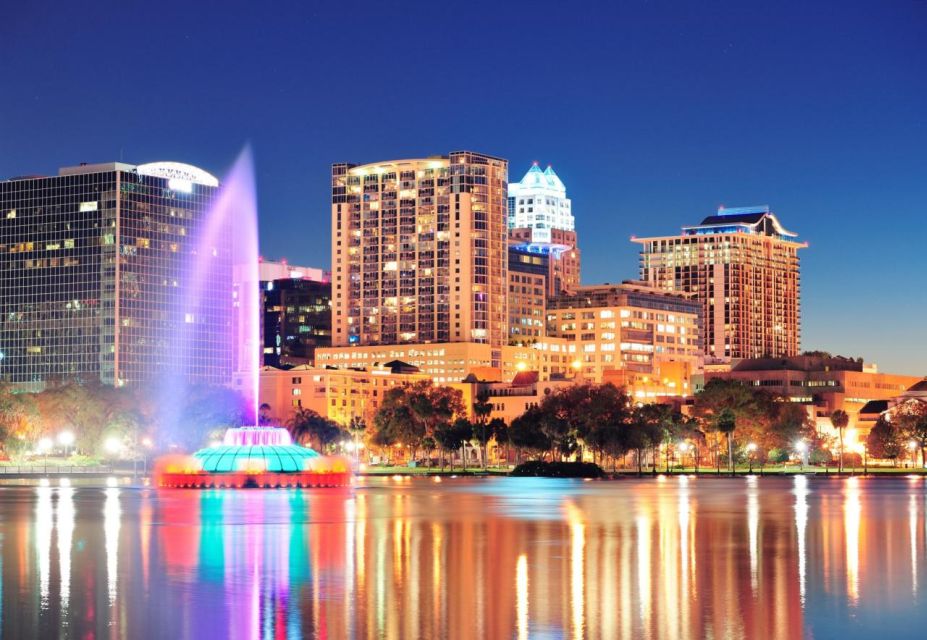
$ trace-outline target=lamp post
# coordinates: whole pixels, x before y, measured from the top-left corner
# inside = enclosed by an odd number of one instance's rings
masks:
[[[687,443],[683,441],[677,445],[677,449],[680,455],[680,466],[684,469],[685,466],[684,461],[684,456],[689,447]]]
[[[153,441],[150,437],[146,437],[142,439],[141,443],[144,449],[143,448],[144,453],[142,458],[143,464],[143,475],[147,475],[147,466],[148,452],[152,449],[153,445]]]
[[[803,471],[804,466],[805,462],[805,454],[807,450],[807,445],[804,441],[800,441],[795,444],[795,450],[799,453],[800,459],[800,471]]]
[[[757,449],[757,445],[751,441],[747,446],[748,457],[749,469],[749,473],[752,474],[753,472],[753,465],[754,453]]]
[[[38,444],[38,448],[41,453],[43,453],[44,459],[44,472],[47,477],[48,471],[48,454],[53,445],[53,440],[49,437],[44,437],[39,440]]]
[[[917,447],[916,441],[912,440],[909,441],[907,446],[909,450],[911,458],[911,468],[913,469],[916,465],[916,456],[915,451]]]
[[[123,447],[121,440],[116,437],[110,436],[104,443],[104,447],[107,452],[114,457],[120,453]]]
[[[858,453],[862,456],[864,467],[864,475],[868,475],[868,451],[866,443],[859,443],[856,448]]]
[[[58,436],[58,442],[63,446],[65,453],[65,457],[69,457],[69,451],[70,447],[74,444],[75,438],[73,432],[69,431],[62,431]]]

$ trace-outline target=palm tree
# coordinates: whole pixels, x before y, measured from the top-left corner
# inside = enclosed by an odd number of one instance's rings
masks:
[[[849,416],[845,411],[838,409],[831,414],[830,419],[832,426],[838,431],[840,451],[839,454],[838,469],[841,474],[843,471],[844,447],[844,430],[848,424],[849,420]]]
[[[718,431],[727,435],[730,471],[732,476],[734,475],[733,444],[733,434],[736,428],[736,416],[732,410],[725,408],[720,413],[717,418],[716,425]]]

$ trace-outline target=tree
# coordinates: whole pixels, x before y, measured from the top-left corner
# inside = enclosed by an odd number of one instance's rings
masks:
[[[543,412],[538,406],[530,408],[523,414],[512,421],[508,430],[510,441],[517,451],[527,450],[532,452],[537,456],[551,449],[552,445],[550,438],[544,430],[542,425],[543,419]]]
[[[629,418],[627,438],[627,447],[636,451],[638,467],[638,475],[642,475],[644,450],[653,449],[662,441],[663,428],[662,424],[663,410],[658,405],[646,404],[634,408]],[[656,473],[656,458],[653,457],[653,472]]]
[[[892,459],[893,465],[897,464],[897,460],[903,451],[903,433],[890,422],[881,415],[868,434],[866,444],[869,455],[882,459]]]
[[[724,408],[718,415],[716,419],[715,426],[719,433],[727,434],[728,451],[730,471],[732,476],[734,475],[733,442],[733,435],[737,425],[736,415],[732,409]]]
[[[387,445],[401,443],[408,446],[413,460],[425,436],[435,437],[436,426],[450,422],[453,418],[464,414],[460,391],[446,387],[434,387],[430,381],[421,381],[415,383],[394,387],[387,390],[374,418],[375,433],[373,439],[374,444]]]
[[[481,465],[484,470],[486,467],[486,448],[488,443],[492,436],[488,423],[493,408],[486,391],[481,391],[477,396],[472,406],[473,414],[475,419],[472,424],[473,428],[473,437],[480,447]]]
[[[849,417],[846,412],[841,409],[838,409],[833,412],[830,417],[830,421],[833,427],[837,430],[839,439],[839,451],[838,470],[841,474],[843,472],[844,450],[844,431],[849,422]]]
[[[461,418],[453,422],[447,422],[437,425],[434,431],[434,439],[438,447],[441,451],[442,469],[444,468],[445,454],[452,453],[458,450],[463,446],[465,438],[469,438],[469,422],[465,425],[460,421],[467,422],[465,418]],[[453,471],[453,454],[451,457],[451,468]]]
[[[309,409],[300,408],[289,421],[288,428],[294,441],[299,443],[314,442],[317,446],[317,451],[324,452],[345,436],[345,432],[334,422]]]
[[[762,440],[770,430],[770,425],[775,416],[774,398],[766,392],[743,384],[736,380],[728,380],[720,378],[712,378],[695,398],[693,406],[693,414],[702,424],[706,430],[712,430],[720,436],[727,435],[717,429],[719,415],[726,409],[733,413],[737,431],[752,439]],[[733,432],[728,442],[729,458],[733,464]],[[720,459],[716,460],[720,473]],[[719,437],[718,441],[719,449],[721,443]]]
[[[495,441],[497,448],[503,445],[506,447],[505,456],[507,460],[509,437],[508,430],[509,428],[504,419],[500,417],[495,417],[490,420],[488,426],[492,439]]]

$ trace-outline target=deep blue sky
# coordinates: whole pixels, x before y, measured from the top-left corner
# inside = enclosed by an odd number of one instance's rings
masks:
[[[573,198],[587,283],[628,279],[637,275],[637,250],[629,236],[671,233],[725,205],[768,204],[811,245],[803,254],[803,346],[875,360],[886,371],[927,374],[925,214],[927,203],[927,0],[719,2],[460,2],[200,3],[151,2],[15,3],[5,8],[0,25],[0,176],[55,172],[58,166],[87,162],[179,160],[222,174],[247,140],[257,157],[263,255],[311,265],[329,266],[329,166],[333,161],[365,162],[470,149],[507,157],[512,179],[519,179],[532,160],[553,164]]]

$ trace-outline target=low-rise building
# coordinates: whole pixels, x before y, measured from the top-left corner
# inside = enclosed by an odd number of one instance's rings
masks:
[[[870,401],[888,400],[903,393],[921,380],[918,376],[881,373],[875,365],[866,364],[860,359],[833,357],[826,354],[811,354],[786,358],[741,359],[728,370],[706,370],[704,377],[705,381],[715,378],[731,379],[760,388],[806,406],[819,431],[828,435],[835,435],[830,420],[832,413],[839,409],[848,413],[849,423],[844,436],[846,447],[866,436],[874,421],[870,415],[879,404],[871,405],[860,422],[861,411]]]
[[[492,408],[488,419],[502,418],[508,425],[531,408],[538,406],[544,398],[556,390],[574,384],[575,380],[541,380],[537,372],[526,371],[518,373],[511,382],[488,382],[479,380],[474,376],[459,382],[447,384],[452,388],[461,391],[463,402],[471,419],[475,417],[473,410],[474,404],[481,395],[485,395]]]
[[[537,371],[542,380],[563,377],[569,373],[576,354],[576,346],[559,339],[543,338],[529,345],[496,347],[486,343],[463,342],[398,345],[371,345],[348,347],[335,347],[316,350],[316,365],[343,368],[375,368],[389,362],[397,360],[413,365],[439,385],[461,381],[471,374],[482,380],[511,381],[517,373],[524,371]]]
[[[575,293],[558,296],[549,300],[547,321],[548,335],[562,339],[575,348],[575,357],[570,366],[577,375],[594,382],[609,382],[626,387],[633,396],[642,399],[656,399],[666,396],[686,396],[692,393],[690,382],[692,376],[700,371],[701,357],[699,334],[700,304],[688,294],[670,293],[641,283],[628,281],[617,285],[580,286]]]
[[[264,366],[259,373],[259,400],[265,414],[276,423],[285,424],[301,409],[311,410],[344,426],[349,425],[353,419],[362,419],[370,425],[384,395],[389,388],[431,378],[402,363],[389,363],[385,365],[367,368],[324,368],[302,365],[287,369]]]

